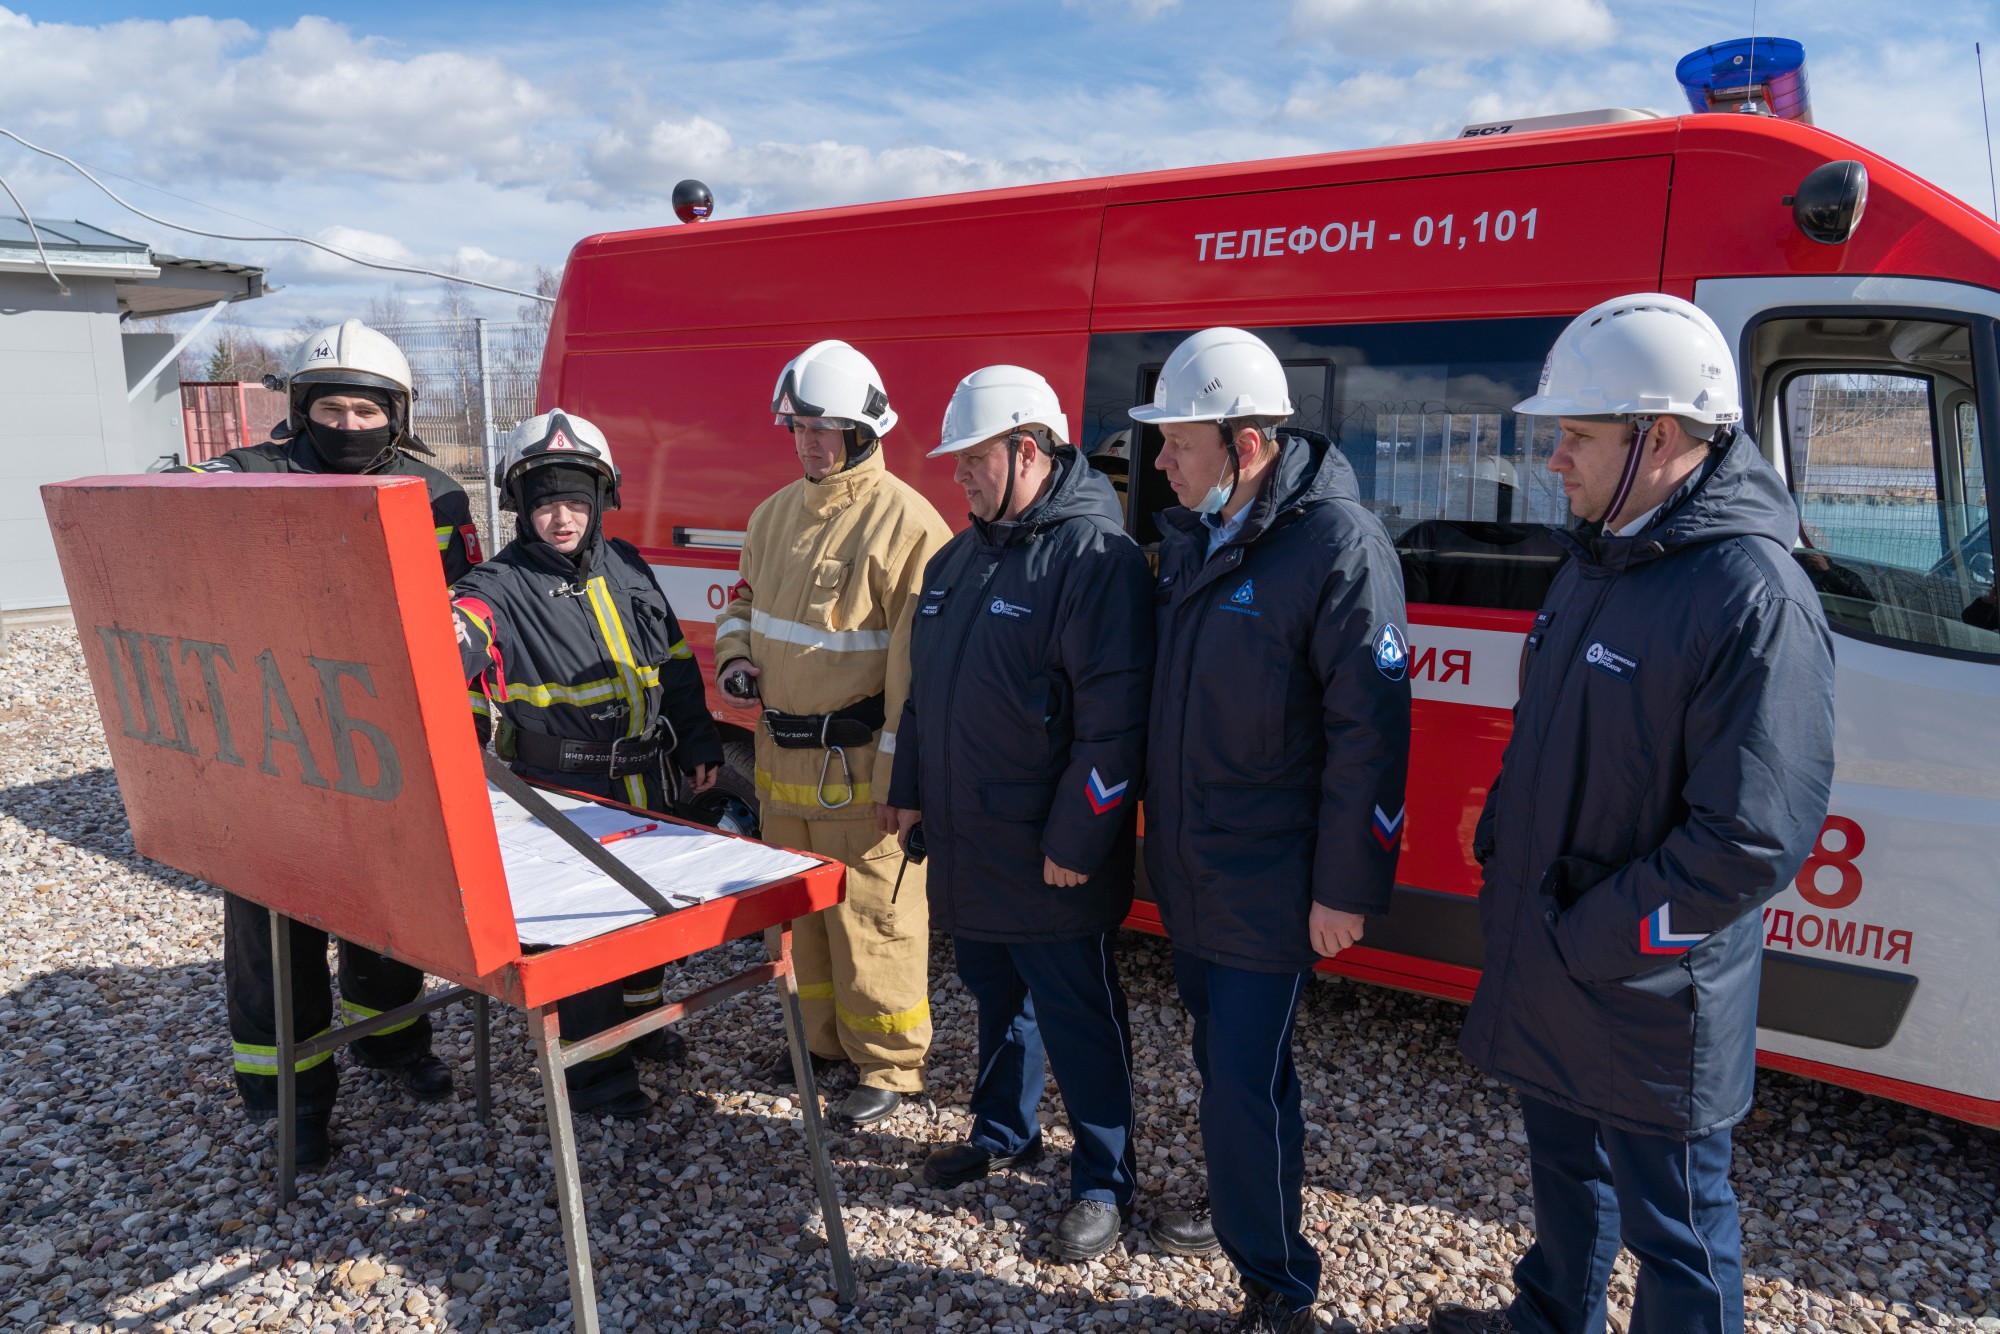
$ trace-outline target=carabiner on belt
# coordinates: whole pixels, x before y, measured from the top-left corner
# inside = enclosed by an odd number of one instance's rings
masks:
[[[821,771],[815,793],[817,799],[822,808],[830,811],[843,808],[853,801],[855,793],[850,770],[844,749],[839,746],[826,746]],[[831,764],[835,756],[839,757],[842,765],[845,796],[837,802],[829,802],[826,797],[826,783]]]

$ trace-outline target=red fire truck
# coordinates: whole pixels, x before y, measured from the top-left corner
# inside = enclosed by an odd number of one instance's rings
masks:
[[[1336,438],[1405,561],[1416,710],[1408,825],[1394,910],[1328,970],[1446,997],[1469,997],[1482,959],[1470,836],[1509,731],[1521,644],[1559,556],[1548,534],[1568,516],[1547,464],[1553,425],[1513,415],[1570,315],[1621,292],[1662,289],[1701,303],[1738,347],[1750,429],[1800,499],[1799,558],[1821,591],[1838,647],[1838,769],[1831,815],[1807,869],[1767,910],[1761,1053],[1764,1063],[1998,1127],[2000,1123],[2000,683],[1987,481],[2000,464],[2000,227],[1891,162],[1805,123],[1752,115],[1703,114],[1478,134],[1461,140],[1127,176],[597,236],[573,250],[554,317],[539,393],[602,424],[626,466],[625,508],[611,528],[643,549],[705,658],[752,506],[798,474],[790,444],[768,412],[772,383],[791,354],[822,337],[851,340],[881,368],[904,424],[886,439],[887,463],[953,517],[965,509],[947,463],[924,459],[955,381],[994,361],[1034,367],[1059,389],[1090,462],[1123,489],[1131,533],[1150,545],[1171,495],[1155,463],[1157,437],[1130,422],[1169,351],[1191,330],[1223,323],[1257,330],[1285,361],[1300,422]],[[712,696],[716,716],[745,741],[755,717]],[[1159,929],[1142,900],[1132,925]]]

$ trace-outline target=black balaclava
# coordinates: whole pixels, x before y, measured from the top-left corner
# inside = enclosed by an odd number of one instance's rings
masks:
[[[574,553],[556,552],[582,571],[587,570],[600,534],[602,507],[599,476],[593,469],[565,463],[554,463],[531,468],[517,478],[514,484],[517,510],[517,534],[524,543],[539,543],[555,552],[555,548],[541,539],[533,528],[532,515],[537,508],[559,501],[581,503],[590,506],[591,516],[584,538]]]
[[[305,400],[306,423],[305,432],[315,452],[331,472],[353,474],[370,472],[384,465],[393,454],[395,442],[402,429],[395,400],[389,391],[375,387],[327,383],[313,385],[308,389]],[[316,401],[329,396],[364,398],[381,406],[388,417],[387,425],[364,431],[351,431],[330,427],[313,420],[309,412]]]

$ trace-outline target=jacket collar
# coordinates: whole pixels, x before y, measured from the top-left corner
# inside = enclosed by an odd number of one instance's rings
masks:
[[[880,442],[861,460],[817,482],[801,479],[801,504],[807,514],[818,519],[824,519],[845,509],[869,494],[887,474],[882,458]]]

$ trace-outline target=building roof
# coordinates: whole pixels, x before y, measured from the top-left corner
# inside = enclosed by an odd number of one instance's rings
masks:
[[[266,294],[265,270],[261,267],[152,252],[146,243],[117,235],[77,220],[35,220],[50,265],[61,276],[113,278],[121,314],[146,317],[161,316],[206,308],[220,301],[249,300]],[[42,272],[43,263],[25,218],[0,215],[0,273]]]

